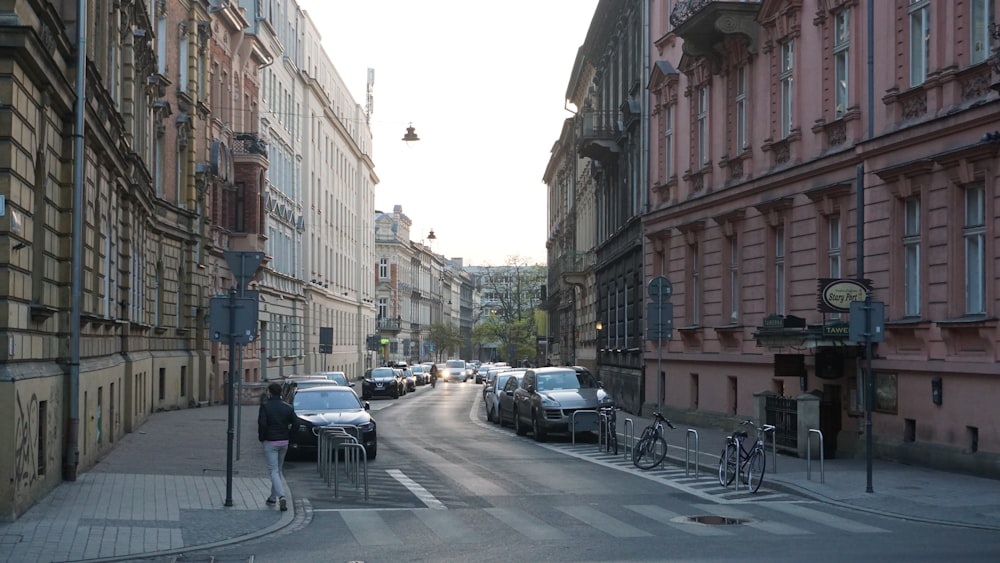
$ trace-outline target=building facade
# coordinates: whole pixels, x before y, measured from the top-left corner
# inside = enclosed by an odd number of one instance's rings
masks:
[[[992,2],[982,2],[766,0],[762,2],[653,2],[650,14],[652,67],[647,82],[650,97],[649,210],[643,217],[646,277],[665,276],[673,285],[674,334],[658,363],[653,343],[646,344],[646,366],[664,365],[661,403],[677,415],[731,420],[759,414],[763,395],[771,417],[784,399],[820,402],[817,422],[831,455],[853,455],[863,450],[867,375],[863,338],[851,337],[849,301],[870,298],[884,305],[884,326],[870,356],[874,444],[877,455],[994,475],[1000,458],[1000,437],[988,412],[998,397],[998,262],[997,205],[998,107],[991,24],[997,20]],[[873,67],[867,67],[867,30],[871,21],[875,54]],[[646,378],[646,403],[656,405],[656,381]]]

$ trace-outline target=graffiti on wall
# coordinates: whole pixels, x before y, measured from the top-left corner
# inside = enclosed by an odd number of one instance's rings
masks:
[[[41,430],[38,426],[38,400],[36,395],[32,394],[26,405],[22,398],[21,393],[17,391],[16,396],[15,445],[15,488],[19,489],[31,487],[38,478],[37,466],[39,454],[38,447],[39,442],[38,437]]]

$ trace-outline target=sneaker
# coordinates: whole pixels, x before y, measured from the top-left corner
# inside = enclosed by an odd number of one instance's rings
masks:
[[[274,498],[269,497],[265,501],[267,505],[275,505],[277,502],[278,501]]]
[[[279,500],[279,506],[281,511],[287,511],[287,502],[285,498],[286,497],[280,497]]]

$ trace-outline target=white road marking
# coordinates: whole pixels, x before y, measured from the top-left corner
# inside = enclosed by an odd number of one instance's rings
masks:
[[[429,508],[436,509],[444,509],[448,508],[431,493],[397,469],[386,470],[388,474],[397,480],[418,498],[422,502]]]
[[[402,543],[398,536],[385,522],[377,512],[342,512],[341,517],[358,543],[362,545],[398,545]]]
[[[724,505],[714,504],[710,505],[704,504],[693,505],[697,510],[703,510],[709,513],[726,518],[733,518],[747,521],[743,525],[757,529],[775,535],[809,535],[813,533],[810,531],[774,521],[762,520],[750,513],[736,508],[730,505]]]
[[[511,509],[494,507],[495,508],[485,508],[484,510],[505,524],[528,538],[535,540],[560,540],[569,537],[566,533],[525,512]]]
[[[623,538],[648,537],[652,534],[609,516],[599,511],[588,506],[579,505],[575,506],[555,507],[560,511],[614,537]]]
[[[689,534],[700,536],[719,536],[732,535],[732,533],[720,527],[707,525],[691,522],[678,522],[677,519],[681,517],[680,515],[656,505],[626,505],[625,508]]]
[[[889,531],[875,526],[862,524],[849,519],[805,507],[801,505],[772,503],[767,505],[767,508],[785,513],[840,530],[857,533],[886,533]]]

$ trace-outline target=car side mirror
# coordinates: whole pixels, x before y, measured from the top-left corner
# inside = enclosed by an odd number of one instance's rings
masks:
[[[505,395],[511,396],[515,395],[514,394],[513,390],[508,390],[504,392],[507,394]]]
[[[491,392],[494,390],[492,386],[486,386],[485,391],[486,393]]]
[[[355,387],[356,383],[352,382],[350,382],[349,385],[349,387]]]
[[[365,411],[370,410],[370,403],[367,401],[365,401],[364,404],[364,409],[367,410]]]

